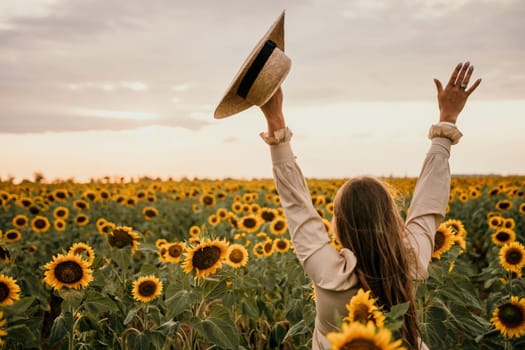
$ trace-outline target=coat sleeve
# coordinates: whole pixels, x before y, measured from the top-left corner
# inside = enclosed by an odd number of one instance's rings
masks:
[[[409,209],[406,221],[406,226],[408,231],[408,235],[405,239],[408,246],[411,247],[415,255],[416,261],[413,271],[414,278],[420,280],[428,277],[428,266],[430,262],[434,246],[434,239],[436,231],[445,216],[446,208],[449,198],[451,177],[449,163],[450,150],[452,143],[450,139],[443,137],[433,137],[432,144],[424,160],[420,175],[417,182]]]
[[[290,143],[291,133],[287,128],[286,130],[290,135],[277,142],[268,142],[267,138],[263,137],[270,145],[273,167],[273,175],[276,186],[286,218],[297,257],[306,272],[316,285],[322,288],[332,290],[346,290],[352,287],[355,281],[350,278],[355,268],[356,262],[355,256],[349,249],[343,249],[338,252],[330,243],[330,238],[326,231],[322,220],[313,205],[307,184],[300,168],[296,161]]]

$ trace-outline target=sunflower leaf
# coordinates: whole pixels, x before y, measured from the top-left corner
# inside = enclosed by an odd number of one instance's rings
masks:
[[[190,297],[188,291],[184,290],[179,291],[169,298],[165,302],[168,308],[166,315],[166,318],[170,320],[176,317],[185,311],[189,307],[190,303]]]
[[[18,342],[25,345],[28,345],[36,340],[36,338],[29,328],[29,327],[23,324],[17,324],[6,329],[7,334],[8,334],[7,338],[8,342],[14,342],[12,343]]]
[[[127,339],[128,348],[132,350],[149,350],[150,348],[150,341],[148,336],[144,333],[138,333],[132,332],[134,333],[130,333]]]
[[[291,338],[298,335],[302,335],[307,333],[308,332],[308,328],[305,324],[305,323],[304,319],[297,323],[292,326],[287,332],[282,341],[283,342],[284,342],[289,338]]]
[[[229,349],[237,349],[239,345],[239,340],[237,335],[237,331],[235,327],[232,323],[220,318],[211,317],[206,319],[201,322],[204,334],[200,334],[206,339],[210,342],[222,348]]]
[[[57,317],[54,321],[51,330],[49,340],[49,344],[55,344],[66,336],[70,331],[73,324],[73,316],[71,312],[65,312]]]

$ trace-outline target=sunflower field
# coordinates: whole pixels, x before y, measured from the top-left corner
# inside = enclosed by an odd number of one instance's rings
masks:
[[[25,181],[19,184],[0,181],[0,349],[310,349],[315,315],[315,296],[311,283],[296,259],[282,208],[272,180],[208,180],[158,181],[144,179],[130,182],[110,181],[38,183]],[[521,274],[525,263],[525,177],[453,177],[446,219],[437,231],[428,280],[419,284],[417,292],[418,313],[422,337],[431,349],[525,349],[525,283]],[[347,306],[350,314],[342,320],[341,332],[329,335],[334,349],[344,349],[355,339],[373,349],[402,349],[397,335],[406,307],[401,304],[387,311],[375,306],[367,293],[361,292]],[[344,179],[308,179],[312,201],[323,219],[329,236],[334,194]],[[395,190],[401,212],[405,216],[416,178],[384,178]],[[366,306],[375,323],[357,322],[359,303]],[[338,241],[332,237],[333,246],[338,248]]]

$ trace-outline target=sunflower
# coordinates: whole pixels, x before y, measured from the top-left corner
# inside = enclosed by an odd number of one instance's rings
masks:
[[[74,223],[75,221],[76,225],[81,227],[86,226],[89,222],[89,218],[87,215],[83,214],[78,214],[74,219]]]
[[[275,235],[281,235],[285,233],[288,229],[287,223],[285,219],[281,217],[276,217],[270,224],[270,232]]]
[[[215,214],[221,221],[228,219],[228,211],[224,208],[218,208]]]
[[[64,220],[68,218],[69,214],[69,210],[67,207],[61,206],[59,206],[55,208],[53,212],[53,215],[55,219],[60,219]]]
[[[2,337],[4,337],[9,334],[5,331],[7,320],[5,319],[2,311],[0,311],[0,345],[4,345],[5,343]]]
[[[289,239],[284,239],[278,238],[273,241],[273,249],[276,251],[280,253],[285,253],[290,249],[291,245],[291,243]]]
[[[108,234],[109,233],[114,229],[115,229],[116,225],[110,222],[106,222],[100,226],[97,226],[97,227],[99,234],[104,235]]]
[[[333,215],[334,211],[334,203],[332,202],[328,203],[327,203],[325,207],[328,213],[332,215]]]
[[[156,240],[155,245],[157,248],[161,248],[164,245],[168,244],[168,242],[165,238],[161,238]]]
[[[66,222],[64,220],[60,219],[56,219],[54,222],[54,227],[56,231],[61,232],[65,230],[66,226]]]
[[[500,331],[503,336],[507,338],[520,337],[525,335],[525,298],[520,299],[516,296],[512,296],[510,300],[498,306],[493,312],[491,321],[495,328]]]
[[[489,218],[488,219],[488,224],[490,228],[494,229],[498,228],[502,226],[504,222],[504,218],[498,215],[499,216],[492,216]]]
[[[451,228],[445,224],[443,222],[438,228],[435,234],[434,241],[434,249],[432,255],[433,258],[440,259],[442,254],[449,250],[453,246],[454,242],[454,234]]]
[[[132,253],[136,252],[138,248],[139,244],[138,240],[140,236],[139,234],[133,231],[131,227],[123,226],[115,226],[107,235],[109,246],[121,249],[127,246],[131,246]]]
[[[12,304],[20,299],[20,293],[21,289],[16,282],[16,280],[9,276],[4,275],[0,273],[0,306],[8,305]]]
[[[254,232],[258,230],[261,224],[261,222],[258,216],[252,215],[247,215],[239,219],[238,223],[239,229],[240,229],[247,232]]]
[[[144,276],[139,278],[133,282],[132,292],[133,298],[137,301],[147,303],[152,301],[161,295],[163,288],[163,284],[156,276],[151,275],[149,276]]]
[[[503,220],[503,224],[502,226],[508,229],[514,229],[516,224],[513,218],[504,218]]]
[[[496,203],[496,208],[501,211],[508,210],[512,208],[512,201],[508,200],[501,200]]]
[[[153,219],[154,217],[158,216],[159,213],[157,209],[153,207],[149,206],[145,207],[144,207],[142,211],[144,218],[149,221]]]
[[[501,248],[499,253],[500,263],[505,269],[509,271],[513,271],[517,273],[521,272],[522,267],[525,266],[525,248],[520,242],[514,241],[506,244]]]
[[[265,222],[271,222],[275,219],[277,215],[275,209],[266,207],[263,207],[259,212],[259,217]]]
[[[324,218],[322,218],[323,225],[325,229],[326,232],[329,233],[331,232],[331,222],[328,220]]]
[[[226,255],[225,263],[233,267],[234,268],[238,268],[242,267],[246,265],[248,261],[248,252],[245,247],[239,244],[231,244],[228,248]]]
[[[89,245],[85,243],[79,242],[75,242],[71,247],[68,252],[68,254],[81,256],[80,257],[83,259],[87,261],[89,267],[93,264],[95,257],[95,253],[92,247]]]
[[[252,250],[254,254],[257,258],[262,258],[264,255],[264,243],[266,242],[258,242],[260,243],[256,243],[253,247]]]
[[[186,250],[185,259],[182,265],[184,272],[189,273],[193,270],[195,270],[195,278],[203,278],[213,274],[220,268],[227,253],[228,245],[225,241],[219,240],[215,240],[211,241],[203,241],[199,244]]]
[[[463,224],[460,220],[452,219],[446,220],[448,221],[443,222],[443,224],[451,228],[454,235],[458,235],[462,237],[466,237],[467,233],[467,232]]]
[[[261,243],[263,243],[263,252],[264,256],[268,257],[272,255],[274,251],[274,245],[272,240],[270,239],[267,240]]]
[[[73,201],[73,205],[76,209],[81,210],[89,210],[90,208],[90,204],[84,200],[80,199]]]
[[[515,241],[516,237],[516,233],[513,230],[505,228],[499,228],[491,235],[491,239],[493,243],[499,246],[502,246],[508,243]]]
[[[164,262],[173,263],[179,263],[181,259],[183,253],[187,245],[183,242],[175,242],[173,243],[167,243],[161,247],[161,251],[160,260]]]
[[[220,223],[220,220],[218,216],[214,214],[213,214],[209,216],[207,221],[208,221],[209,224],[215,227],[216,226]]]
[[[372,322],[370,322],[365,325],[358,322],[353,322],[349,324],[344,322],[342,326],[341,332],[331,332],[327,334],[327,338],[332,345],[331,350],[356,349],[387,350],[406,350],[406,348],[402,346],[402,340],[393,340],[391,331],[386,328],[376,328]]]
[[[352,297],[346,307],[349,313],[347,317],[344,318],[345,321],[350,322],[360,322],[366,325],[368,322],[372,322],[376,327],[380,328],[384,326],[385,316],[379,309],[375,303],[375,301],[370,295],[370,291],[364,291],[361,287],[356,294]]]
[[[26,197],[22,197],[18,199],[17,203],[20,207],[24,208],[28,208],[33,204],[33,200],[30,198]]]
[[[55,289],[59,290],[63,287],[78,289],[87,287],[91,281],[93,281],[92,271],[89,267],[87,262],[77,255],[67,255],[59,254],[54,257],[52,261],[45,264],[46,271],[44,275],[44,282]]]
[[[20,215],[16,215],[12,220],[12,224],[17,228],[21,229],[27,227],[29,223],[29,221],[28,217],[22,214],[18,214]]]
[[[191,237],[195,237],[200,235],[201,233],[201,228],[199,226],[193,225],[195,226],[191,226],[189,230],[189,234]]]
[[[204,207],[208,208],[212,207],[216,204],[216,200],[215,196],[211,193],[205,193],[200,197],[199,201]]]
[[[228,220],[231,226],[234,228],[238,229],[239,227],[239,220],[237,216],[233,213],[230,213]]]
[[[231,208],[232,212],[237,213],[237,214],[241,212],[242,212],[242,203],[238,202],[239,201],[234,201],[232,204]]]
[[[525,215],[525,202],[522,202],[519,207],[519,212],[521,215]]]
[[[0,244],[0,261],[5,262],[3,263],[8,263],[10,259],[10,254],[7,248],[6,248]]]
[[[98,199],[97,193],[91,190],[86,190],[81,196],[84,200],[95,201]]]
[[[22,239],[22,233],[19,231],[14,229],[10,229],[5,232],[4,235],[6,243],[14,243]]]
[[[31,224],[32,230],[36,232],[43,233],[48,231],[50,227],[50,223],[48,219],[46,217],[39,215],[37,215],[32,219]]]

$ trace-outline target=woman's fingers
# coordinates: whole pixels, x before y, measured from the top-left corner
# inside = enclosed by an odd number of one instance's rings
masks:
[[[477,79],[471,87],[465,91],[467,95],[469,95],[478,87],[482,80],[480,77],[479,79]]]
[[[434,83],[435,83],[438,95],[439,95],[443,92],[443,88],[441,83],[438,79],[434,79]]]
[[[455,68],[453,72],[447,85],[447,87],[451,87],[455,86],[457,78],[459,74],[462,67],[462,63],[459,63]]]
[[[465,89],[466,87],[466,83],[464,80],[470,65],[470,64],[471,63],[467,62],[466,63],[462,65],[456,81],[455,84],[457,86],[461,88],[461,89]]]

